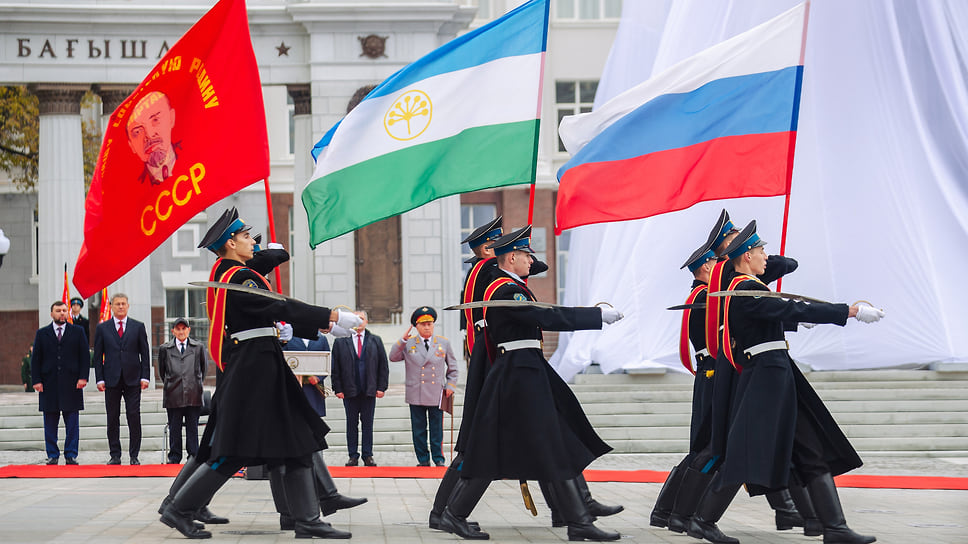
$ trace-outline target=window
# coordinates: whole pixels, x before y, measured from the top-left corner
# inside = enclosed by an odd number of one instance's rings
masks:
[[[477,228],[489,221],[495,219],[497,215],[495,204],[461,204],[461,240],[465,239],[472,232]],[[461,256],[462,262],[474,256],[468,244],[464,243],[461,249]],[[462,266],[464,274],[470,269],[471,265],[465,262]]]
[[[573,20],[588,20],[617,19],[621,17],[622,0],[556,0],[556,19]]]
[[[205,300],[205,289],[165,289],[165,323],[163,337],[170,340],[170,332],[176,319],[180,317],[187,318],[191,327],[191,337],[202,342],[207,342],[209,323],[204,304]]]
[[[555,81],[557,115],[559,124],[564,117],[580,113],[586,113],[591,111],[597,89],[598,81],[592,80],[584,80],[580,81]],[[563,143],[559,137],[558,142],[558,152],[567,152]]]
[[[172,257],[190,257],[192,258],[200,256],[200,249],[197,247],[199,242],[199,224],[186,224],[179,228],[174,234],[172,238]]]
[[[564,299],[566,283],[566,276],[568,264],[568,256],[570,241],[570,230],[565,230],[558,236],[557,243],[557,258],[556,262],[557,282],[557,300],[560,305]]]

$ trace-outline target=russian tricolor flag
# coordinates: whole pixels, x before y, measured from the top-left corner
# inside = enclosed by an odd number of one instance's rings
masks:
[[[559,186],[556,215],[556,232],[582,225],[642,218],[687,208],[698,202],[730,198],[789,194],[802,78],[806,7],[802,4],[775,18],[687,59],[622,94],[590,113],[563,118],[558,133],[572,157],[558,172]]]

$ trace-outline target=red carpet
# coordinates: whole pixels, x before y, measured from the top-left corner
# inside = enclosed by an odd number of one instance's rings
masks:
[[[137,466],[123,465],[80,465],[76,466],[10,465],[0,467],[0,478],[90,478],[113,477],[174,477],[182,465],[145,465]],[[845,475],[835,478],[838,487],[947,490],[968,490],[968,478],[956,477],[870,475]],[[330,471],[334,478],[419,478],[440,479],[445,471],[445,467],[395,467],[391,466],[369,467],[330,466]],[[587,470],[584,475],[589,482],[663,483],[669,472],[646,470]]]

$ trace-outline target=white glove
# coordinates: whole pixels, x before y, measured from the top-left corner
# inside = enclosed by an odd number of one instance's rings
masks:
[[[267,245],[267,249],[284,249],[284,247],[281,243],[271,242]]]
[[[866,323],[873,323],[878,321],[885,316],[885,311],[869,306],[858,306],[858,309],[856,317],[857,320]]]
[[[601,309],[602,315],[602,319],[603,323],[607,324],[611,324],[616,322],[624,318],[623,314],[619,310],[612,308],[604,307]]]
[[[338,311],[338,319],[336,323],[337,325],[346,329],[351,329],[360,325],[363,323],[362,319],[354,313],[340,309]]]
[[[335,323],[331,322],[330,334],[337,338],[342,337],[348,337],[352,335],[352,331],[348,329],[342,327]]]
[[[798,325],[803,327],[807,329],[811,329],[813,328],[818,324],[814,323],[804,322],[799,322]]]
[[[280,341],[285,342],[289,342],[293,337],[293,329],[291,324],[285,323],[277,323],[276,326],[279,331],[279,335]]]

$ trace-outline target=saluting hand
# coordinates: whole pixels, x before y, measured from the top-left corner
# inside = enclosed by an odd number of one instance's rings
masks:
[[[412,324],[407,330],[401,339],[405,342],[409,340],[412,336],[411,332],[413,327]]]

